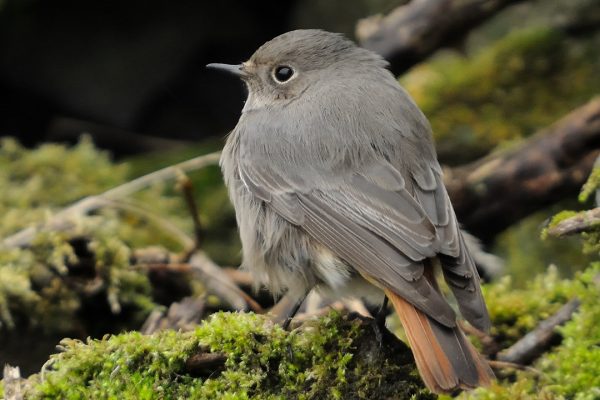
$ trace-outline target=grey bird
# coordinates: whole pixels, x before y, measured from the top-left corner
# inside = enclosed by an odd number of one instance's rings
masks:
[[[228,137],[221,159],[221,167],[236,213],[243,249],[243,266],[251,271],[256,280],[276,293],[285,293],[302,300],[310,290],[316,289],[328,296],[362,296],[369,301],[381,301],[382,292],[389,298],[402,323],[424,382],[434,392],[441,393],[487,385],[493,377],[488,364],[469,342],[458,326],[456,313],[440,292],[434,274],[434,266],[439,265],[465,319],[481,331],[489,331],[490,321],[480,287],[479,277],[462,235],[442,179],[442,170],[437,160],[428,121],[387,68],[387,62],[373,52],[360,48],[341,35],[318,30],[296,30],[276,37],[259,48],[249,60],[239,65],[211,64],[207,67],[226,70],[240,77],[247,86],[248,96],[238,123]]]

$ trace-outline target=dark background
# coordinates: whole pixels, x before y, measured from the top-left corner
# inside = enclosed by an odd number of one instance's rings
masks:
[[[179,141],[195,141],[212,136],[221,136],[235,125],[244,97],[244,87],[234,79],[207,70],[203,67],[210,62],[238,63],[247,59],[258,46],[278,34],[298,27],[317,27],[343,32],[351,36],[357,19],[376,11],[385,11],[403,2],[390,0],[352,1],[255,1],[233,0],[211,1],[86,1],[0,0],[0,136],[12,136],[29,146],[44,141],[75,141],[83,131],[92,134],[97,145],[112,150],[117,156],[168,147]],[[149,140],[148,137],[158,137],[170,140]]]

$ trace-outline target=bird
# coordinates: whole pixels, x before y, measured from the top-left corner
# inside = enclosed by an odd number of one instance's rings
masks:
[[[443,181],[443,173],[437,157],[428,120],[388,68],[388,63],[380,56],[357,45],[343,35],[315,29],[305,29],[281,34],[258,48],[248,60],[238,65],[213,63],[206,67],[227,71],[241,78],[247,89],[247,98],[236,126],[227,136],[220,163],[225,182],[234,207],[242,245],[242,266],[250,271],[259,285],[265,285],[275,294],[285,293],[298,301],[294,313],[311,289],[332,297],[361,297],[374,304],[389,299],[404,328],[422,380],[432,392],[443,393],[489,385],[494,376],[487,362],[468,340],[457,321],[457,314],[440,290],[436,276],[438,268],[456,300],[460,313],[474,327],[486,333],[491,324],[473,259],[467,247]]]

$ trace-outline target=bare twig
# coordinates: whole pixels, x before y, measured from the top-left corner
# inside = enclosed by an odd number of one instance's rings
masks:
[[[0,246],[10,248],[27,246],[35,235],[40,229],[59,230],[64,230],[71,226],[69,219],[74,216],[86,214],[105,205],[107,200],[120,200],[159,181],[175,178],[179,171],[190,171],[200,169],[208,166],[217,164],[220,157],[220,152],[216,152],[194,158],[172,166],[167,167],[135,179],[131,181],[111,189],[101,194],[87,197],[77,202],[55,214],[50,220],[41,226],[27,228],[4,239],[0,242]]]
[[[185,258],[189,259],[195,250],[200,249],[203,241],[203,230],[199,215],[197,204],[194,196],[193,183],[185,173],[181,172],[178,178],[178,186],[182,192],[194,225],[194,244],[187,253]]]
[[[496,370],[507,369],[521,370],[529,372],[538,375],[542,375],[541,371],[529,366],[508,362],[504,361],[492,360],[487,360],[490,367]]]
[[[356,35],[361,45],[380,54],[390,62],[392,71],[397,74],[402,73],[415,64],[421,61],[441,47],[451,44],[464,36],[474,28],[507,6],[522,0],[413,0],[406,4],[398,7],[386,16],[375,16],[359,21],[356,30]]]
[[[189,262],[192,268],[192,272],[196,274],[206,287],[206,289],[225,301],[234,309],[240,311],[245,311],[249,308],[256,312],[263,312],[262,307],[253,299],[237,286],[229,276],[202,251],[198,251],[190,258]]]
[[[575,312],[578,308],[580,303],[578,299],[573,299],[564,305],[560,310],[550,317],[542,322],[533,330],[507,349],[499,353],[497,357],[499,361],[517,364],[528,365],[538,357],[552,345],[554,340],[559,337],[555,329],[570,320]]]
[[[585,232],[594,229],[600,229],[600,207],[594,209],[580,212],[575,216],[565,219],[554,226],[548,228],[547,233],[553,236],[560,237]]]
[[[459,324],[462,330],[466,333],[477,338],[480,342],[483,347],[483,354],[488,355],[496,354],[500,349],[499,345],[492,336],[484,332],[477,329],[470,324],[459,321]]]
[[[204,313],[205,307],[205,300],[201,298],[186,297],[179,302],[172,303],[166,313],[161,310],[154,310],[148,317],[140,330],[143,334],[150,334],[167,329],[180,330],[186,331],[191,329],[194,325],[200,321]]]
[[[108,206],[119,209],[138,215],[151,222],[161,227],[165,232],[169,233],[180,242],[184,249],[194,248],[194,241],[184,231],[168,220],[156,214],[145,208],[133,203],[127,201],[106,199],[100,198],[101,202]]]
[[[254,280],[252,276],[248,271],[242,270],[238,268],[226,267],[222,267],[223,271],[239,286],[245,286],[250,287],[254,285]]]

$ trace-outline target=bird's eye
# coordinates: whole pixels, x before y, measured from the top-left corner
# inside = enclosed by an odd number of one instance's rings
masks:
[[[284,66],[280,66],[276,67],[273,73],[275,80],[280,83],[283,83],[287,81],[294,75],[294,71],[291,67],[283,65]]]

